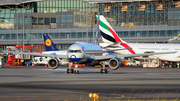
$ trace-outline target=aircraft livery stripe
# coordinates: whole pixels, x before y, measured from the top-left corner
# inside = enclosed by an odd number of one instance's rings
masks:
[[[104,38],[112,42],[121,42],[121,44],[124,48],[131,48],[131,49],[127,49],[129,52],[133,54],[136,54],[134,51],[130,46],[125,43],[122,42],[121,40],[118,36],[110,27],[105,24],[100,20],[99,24],[100,24],[100,26],[102,26],[105,29],[111,32],[111,33],[114,36],[114,38],[106,34],[106,33],[104,33],[101,31],[101,34]],[[115,39],[114,39],[115,38]]]
[[[103,37],[108,40],[112,42],[116,42],[116,40],[112,37],[106,34],[100,30],[102,37]],[[132,48],[130,46],[125,43],[121,43],[121,45],[125,48]],[[135,54],[136,54],[133,49],[127,49],[130,53]]]
[[[125,48],[130,48],[132,49],[127,49],[130,53],[135,54],[136,54],[132,48],[128,45],[125,43],[121,43],[121,45]]]
[[[99,21],[99,25],[110,32],[110,31],[107,25],[105,24],[100,20]]]
[[[111,33],[114,37],[117,43],[118,42],[122,42],[115,32],[108,26],[107,26],[109,29]]]
[[[102,37],[112,42],[116,42],[116,40],[112,37],[106,34],[100,30]]]
[[[135,54],[136,54],[132,48],[128,45],[127,44],[122,42],[115,32],[109,27],[108,27],[111,32],[113,35],[116,41],[117,42],[121,42],[121,45],[125,48],[130,48],[132,49],[127,49],[130,53]]]
[[[114,37],[117,43],[118,42],[122,42],[115,32],[108,26],[100,20],[99,25],[100,23],[100,26],[109,31],[110,33],[111,31],[111,33]]]

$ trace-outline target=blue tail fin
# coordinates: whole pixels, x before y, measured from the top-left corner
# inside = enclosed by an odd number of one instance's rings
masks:
[[[58,51],[60,49],[57,49],[57,48],[54,44],[53,42],[48,35],[49,34],[43,34],[45,47],[46,49],[46,51]]]

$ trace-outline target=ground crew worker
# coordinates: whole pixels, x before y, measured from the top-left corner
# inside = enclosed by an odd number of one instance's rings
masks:
[[[179,68],[179,63],[177,63],[177,68]]]
[[[165,66],[165,62],[164,60],[162,65],[163,65],[164,68]]]
[[[157,58],[155,56],[154,58],[154,63],[158,62],[157,61]]]
[[[158,58],[154,57],[154,61],[155,60]]]

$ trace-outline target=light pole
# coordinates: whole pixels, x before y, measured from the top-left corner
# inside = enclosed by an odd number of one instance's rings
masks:
[[[23,52],[24,50],[24,2],[23,4]]]
[[[88,4],[86,2],[86,42],[88,42]]]
[[[17,13],[16,11],[17,17],[16,16],[17,20],[16,18],[17,23],[17,47],[18,45],[18,20],[19,22],[18,13],[18,4],[16,5],[16,9]]]
[[[92,25],[93,23],[93,44],[95,42],[94,33],[94,24],[96,17],[95,12],[95,8],[93,8],[93,18],[92,16],[93,20],[92,18],[93,22]],[[94,18],[95,15],[95,20]]]

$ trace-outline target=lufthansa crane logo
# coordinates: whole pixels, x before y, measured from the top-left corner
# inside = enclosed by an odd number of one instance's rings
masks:
[[[50,39],[46,39],[45,43],[47,47],[48,46],[52,46],[50,45],[52,44]]]

